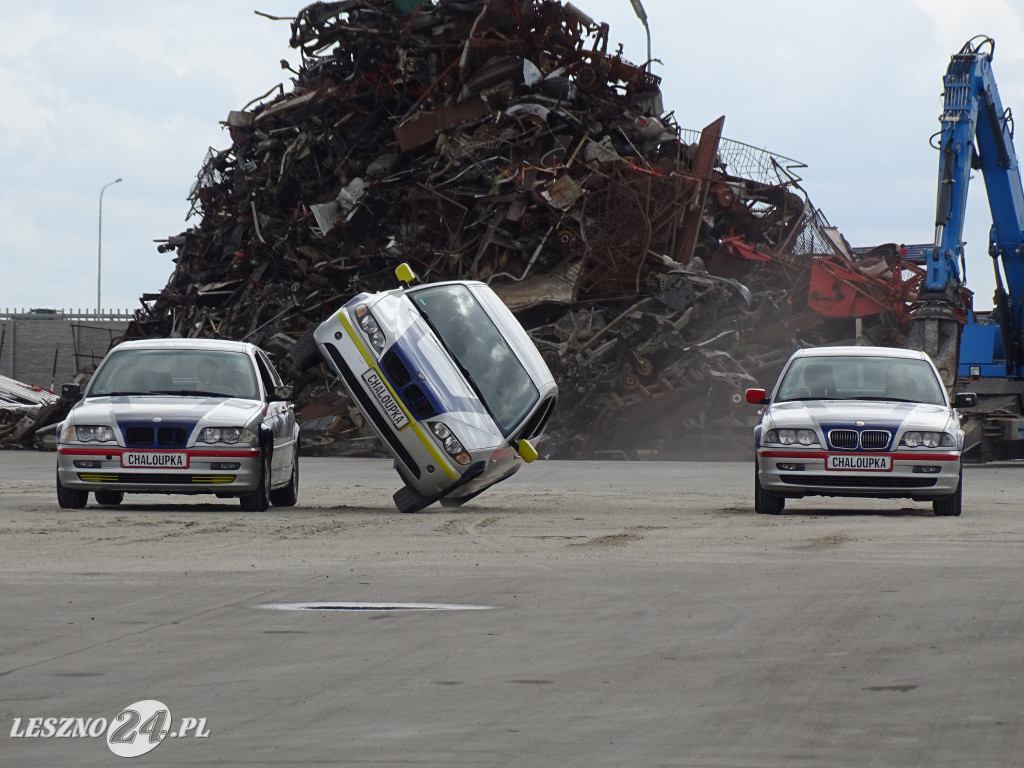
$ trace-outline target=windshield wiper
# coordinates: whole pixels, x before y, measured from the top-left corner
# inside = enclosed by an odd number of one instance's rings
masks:
[[[446,351],[476,395],[479,400],[493,421],[497,424],[497,420],[490,406],[487,402],[481,390],[472,375],[453,351],[447,343],[438,329],[431,321],[427,312],[423,309],[414,301],[411,302],[427,324],[433,331],[435,337]]]
[[[870,396],[864,395],[853,399],[872,401],[889,402],[918,403],[921,401],[914,399],[901,398],[888,396]]]
[[[486,409],[487,405],[479,388],[473,377],[447,343],[438,329],[432,322],[426,312],[413,302],[413,306],[417,309],[427,324],[433,331],[436,338],[448,353],[450,357],[471,387]]]
[[[154,394],[178,395],[185,396],[214,397],[230,398],[236,396],[229,394],[216,392],[193,390],[162,390],[160,391],[155,391]]]
[[[779,403],[786,402],[816,401],[835,400],[845,400],[848,398],[835,396],[812,397],[808,396],[809,397],[796,397],[778,401]]]

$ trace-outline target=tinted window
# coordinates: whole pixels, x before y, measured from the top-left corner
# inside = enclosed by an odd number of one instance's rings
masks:
[[[449,350],[469,375],[503,435],[507,436],[525,416],[537,401],[539,393],[526,371],[496,326],[474,297],[469,289],[461,285],[446,285],[418,290],[409,295],[434,328]]]
[[[247,354],[237,352],[173,349],[125,349],[113,352],[91,381],[86,396],[102,396],[120,393],[146,394],[155,393],[193,393],[198,392],[254,399],[260,398],[253,364]]]
[[[863,399],[901,401],[945,405],[944,394],[941,383],[927,361],[910,359],[881,357],[815,357],[796,358],[787,370],[778,390],[776,401],[811,399],[834,399],[838,400]]]

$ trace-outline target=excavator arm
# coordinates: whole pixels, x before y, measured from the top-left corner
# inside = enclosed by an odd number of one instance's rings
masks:
[[[983,375],[1020,376],[1024,371],[1024,349],[1021,342],[1024,325],[1024,274],[1022,256],[1024,241],[1024,194],[1013,141],[1013,118],[1009,109],[1003,110],[991,65],[995,46],[993,39],[981,35],[968,41],[951,59],[944,78],[943,108],[940,132],[933,136],[933,144],[939,151],[939,164],[934,246],[926,252],[926,277],[909,329],[907,346],[929,352],[939,369],[948,388],[952,389],[958,377],[968,375],[970,368],[988,367]],[[992,218],[989,248],[995,274],[994,315],[998,323],[976,324],[971,305],[971,293],[965,287],[964,245],[962,239],[968,190],[972,170],[982,170]],[[1003,368],[997,375],[992,366]]]

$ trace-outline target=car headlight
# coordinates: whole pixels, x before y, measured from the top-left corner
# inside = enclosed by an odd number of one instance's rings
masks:
[[[386,344],[386,338],[378,323],[365,305],[360,305],[355,308],[355,314],[358,324],[369,341],[378,354],[382,353]]]
[[[806,446],[819,445],[818,439],[814,430],[808,429],[770,429],[764,435],[763,442],[785,445],[791,445],[798,444],[802,446]]]
[[[447,453],[460,464],[464,465],[469,463],[470,457],[462,444],[448,427],[444,423],[438,422],[430,423],[430,427],[434,434],[439,440]]]
[[[85,442],[110,442],[114,440],[114,433],[111,427],[103,425],[71,425],[66,428],[62,436],[66,440]]]
[[[912,448],[925,447],[925,448],[948,447],[955,447],[955,442],[952,435],[943,432],[925,431],[909,431],[904,434],[900,442],[901,446]]]
[[[250,429],[241,427],[209,427],[202,429],[196,441],[210,444],[219,443],[234,445],[239,443],[249,445],[254,444],[257,442],[255,433]]]

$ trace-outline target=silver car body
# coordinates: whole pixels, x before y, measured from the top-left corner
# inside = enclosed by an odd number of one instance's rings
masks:
[[[755,429],[757,478],[763,491],[792,499],[810,495],[906,498],[931,501],[957,493],[960,484],[963,435],[957,411],[952,407],[933,363],[924,352],[892,348],[858,346],[799,349],[786,364]],[[917,389],[895,395],[886,389],[886,372],[898,368],[914,373]],[[831,380],[821,384],[822,370],[832,372]]]
[[[557,386],[540,353],[513,314],[485,284],[474,281],[450,281],[353,297],[313,333],[322,359],[342,378],[349,392],[395,460],[396,469],[406,485],[427,500],[451,505],[460,503],[516,472],[524,461],[517,452],[518,440],[539,438],[557,398]],[[446,429],[466,451],[457,455],[446,449]],[[381,332],[368,333],[360,318],[371,327]]]
[[[272,456],[268,491],[287,485],[297,464],[298,429],[291,401],[274,398],[274,392],[283,383],[264,352],[250,343],[200,339],[157,339],[125,342],[112,349],[97,368],[84,393],[58,429],[57,486],[71,491],[190,494],[215,493],[221,496],[246,496],[258,488],[265,454]],[[201,361],[213,359],[220,369],[220,381],[210,384],[200,381]]]

